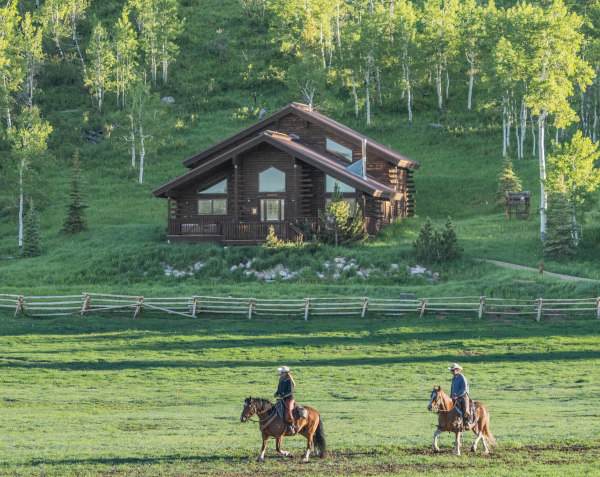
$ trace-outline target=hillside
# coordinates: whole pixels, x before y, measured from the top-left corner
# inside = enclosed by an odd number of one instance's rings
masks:
[[[440,127],[431,127],[440,120],[431,105],[436,100],[425,91],[415,100],[414,125],[408,126],[405,111],[391,101],[383,107],[374,106],[370,126],[366,126],[363,114],[355,120],[350,96],[331,86],[318,95],[315,102],[323,113],[422,163],[416,175],[418,216],[395,224],[363,247],[339,250],[327,246],[308,251],[271,252],[253,247],[226,249],[211,244],[191,245],[166,244],[166,202],[153,197],[150,190],[185,172],[182,162],[190,155],[225,138],[256,120],[243,109],[263,108],[270,114],[291,101],[303,101],[300,91],[289,88],[270,67],[282,59],[282,53],[269,40],[264,24],[240,14],[238,0],[222,0],[218,6],[197,0],[181,0],[179,16],[186,19],[177,41],[180,52],[169,70],[169,82],[153,88],[157,97],[173,96],[174,103],[155,106],[159,119],[148,127],[148,148],[143,185],[137,183],[138,172],[131,168],[127,141],[128,115],[113,105],[114,95],[107,94],[102,114],[92,106],[76,60],[62,61],[52,54],[51,39],[44,39],[46,55],[38,75],[38,103],[43,115],[54,128],[49,141],[49,157],[44,160],[39,191],[44,254],[35,258],[20,258],[16,240],[17,233],[14,184],[5,179],[3,195],[12,197],[0,216],[0,292],[36,294],[96,291],[154,295],[183,293],[243,295],[273,293],[277,295],[354,294],[383,296],[400,291],[421,295],[468,294],[524,296],[597,296],[597,284],[569,282],[498,268],[479,260],[492,259],[536,267],[543,258],[539,235],[539,186],[537,161],[529,156],[515,163],[515,170],[526,190],[532,190],[532,220],[505,222],[503,209],[496,202],[497,179],[502,167],[500,124],[489,120],[487,111],[463,113],[451,98]],[[396,262],[402,269],[417,262],[411,245],[425,217],[429,216],[440,227],[450,214],[465,252],[463,258],[454,263],[431,266],[442,275],[440,282],[434,284],[402,274],[362,282],[349,276],[337,282],[321,281],[314,272],[326,261],[340,255],[382,268]],[[588,216],[585,239],[577,258],[567,262],[546,262],[546,270],[600,280],[600,214],[597,209]],[[72,156],[77,149],[81,158],[83,191],[86,197],[88,230],[72,236],[61,232],[69,191]],[[265,285],[228,272],[231,266],[258,256],[266,268],[280,263],[307,271],[293,282]],[[92,1],[86,20],[81,25],[81,38],[87,38],[97,18],[110,25],[119,18],[122,1]],[[164,275],[165,267],[187,267],[201,261],[207,264],[201,273],[182,278]],[[33,0],[22,6],[33,9]]]

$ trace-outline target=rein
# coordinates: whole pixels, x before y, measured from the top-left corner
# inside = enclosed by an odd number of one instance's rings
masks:
[[[248,417],[248,421],[252,422],[261,423],[270,419],[276,412],[276,407],[277,406],[273,405],[270,410],[271,412],[268,416],[262,419],[257,420],[253,420],[249,418]],[[259,412],[263,412],[264,411],[257,411],[255,413],[258,417]],[[264,412],[269,412],[270,411],[266,411]],[[256,406],[255,409],[256,410]]]

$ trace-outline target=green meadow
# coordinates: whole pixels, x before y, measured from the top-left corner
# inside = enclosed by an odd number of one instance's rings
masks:
[[[170,319],[102,317],[92,321],[89,317],[42,320],[3,318],[0,322],[0,411],[2,431],[0,435],[0,475],[227,475],[251,473],[325,475],[394,473],[407,475],[425,473],[452,475],[593,475],[600,472],[597,396],[600,388],[600,321],[591,319],[533,321],[437,316],[369,319],[321,318],[312,320]],[[302,437],[286,438],[283,445],[296,456],[290,460],[278,457],[270,441],[265,464],[255,462],[261,443],[257,424],[239,422],[245,395],[271,399],[277,383],[276,367],[282,364],[290,366],[297,382],[296,401],[316,408],[322,416],[330,456],[302,464],[299,458],[305,442]],[[446,368],[454,360],[462,364],[470,381],[472,397],[486,404],[491,414],[491,430],[500,445],[488,456],[468,452],[474,436],[466,436],[461,458],[452,455],[453,434],[440,435],[441,454],[432,454],[431,444],[438,417],[426,409],[432,387],[439,384],[447,388],[451,377]]]

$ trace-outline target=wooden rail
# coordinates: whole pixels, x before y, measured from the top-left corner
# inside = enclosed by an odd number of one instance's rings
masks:
[[[409,313],[423,315],[427,313],[473,313],[480,319],[486,314],[492,316],[512,315],[525,316],[535,316],[536,322],[545,317],[579,314],[594,315],[600,320],[600,297],[576,299],[535,299],[490,298],[482,296],[458,297],[434,297],[407,299],[393,298],[346,297],[282,299],[218,297],[204,296],[178,297],[150,297],[93,293],[84,293],[80,295],[56,296],[32,296],[0,294],[0,313],[7,311],[15,316],[19,314],[36,317],[91,314],[129,311],[136,317],[143,313],[162,313],[194,318],[201,316],[242,315],[250,319],[263,316],[300,317],[306,320],[311,316],[359,316],[374,315],[399,316]]]

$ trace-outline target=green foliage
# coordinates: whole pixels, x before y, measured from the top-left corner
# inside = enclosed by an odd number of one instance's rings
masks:
[[[368,237],[362,214],[358,205],[355,215],[351,216],[350,204],[344,200],[343,194],[340,189],[338,181],[336,181],[330,202],[326,204],[325,210],[319,215],[320,227],[320,233],[317,240],[327,244],[340,245],[360,244],[365,242]]]
[[[73,158],[71,187],[70,194],[70,203],[67,207],[67,215],[64,221],[62,230],[67,233],[76,233],[84,230],[88,227],[85,218],[85,210],[88,206],[84,204],[81,191],[80,176],[81,172],[79,162],[79,154],[76,152]]]
[[[454,260],[460,256],[463,251],[458,242],[458,239],[449,216],[448,216],[443,230],[434,229],[428,216],[425,223],[422,227],[417,238],[413,244],[414,251],[418,258],[426,263],[437,262],[445,262]]]
[[[29,197],[27,204],[28,204],[25,216],[24,217],[24,226],[23,245],[21,251],[21,255],[24,257],[35,257],[41,255],[42,251],[41,235],[38,211],[36,209],[33,200]]]
[[[572,225],[571,208],[568,202],[567,194],[564,192],[555,192],[548,196],[548,202],[547,218],[548,232],[547,239],[544,245],[544,256],[558,260],[564,260],[574,256],[576,252],[576,246],[574,242]]]
[[[264,243],[264,247],[271,249],[277,249],[282,247],[285,243],[286,242],[282,240],[277,237],[273,226],[269,226],[269,233],[266,238],[266,242]]]
[[[498,199],[503,202],[505,197],[510,192],[518,192],[522,191],[522,184],[520,180],[516,175],[513,170],[513,165],[511,159],[505,156],[504,161],[503,171],[499,177],[498,192]]]

